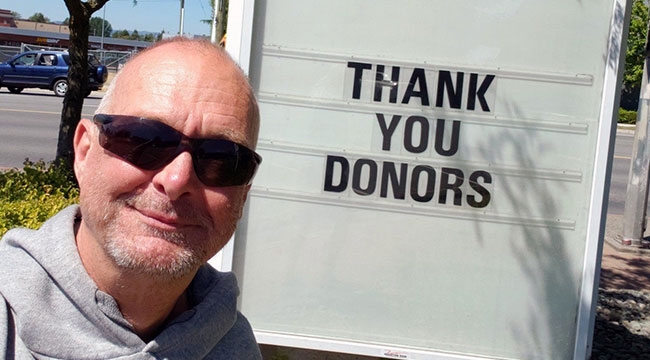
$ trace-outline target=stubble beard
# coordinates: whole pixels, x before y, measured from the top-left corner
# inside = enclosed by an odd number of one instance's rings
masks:
[[[191,273],[201,265],[206,256],[204,251],[188,246],[185,234],[162,231],[158,229],[141,227],[140,231],[145,230],[147,237],[155,237],[171,243],[177,246],[173,253],[155,255],[138,251],[136,243],[138,239],[124,237],[124,229],[119,230],[116,222],[109,222],[107,229],[104,247],[107,254],[118,268],[134,273],[140,273],[164,280],[173,280],[181,278]]]
[[[168,204],[144,199],[142,195],[129,195],[113,200],[102,219],[105,229],[104,250],[118,268],[128,272],[144,274],[163,280],[173,280],[181,278],[194,272],[210,258],[215,241],[219,248],[227,241],[234,231],[236,220],[231,225],[223,224],[225,228],[219,229],[213,229],[210,225],[210,219],[191,208],[176,209]],[[200,219],[202,238],[192,238],[190,234],[183,232],[162,230],[142,223],[136,223],[126,222],[130,225],[125,225],[119,220],[126,216],[124,212],[126,208],[140,208],[157,209],[167,213],[182,213],[186,218]],[[140,248],[139,239],[156,238],[172,244],[173,251],[155,254]]]

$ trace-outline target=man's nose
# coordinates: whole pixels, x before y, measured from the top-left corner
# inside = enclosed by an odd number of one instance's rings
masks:
[[[159,170],[153,177],[153,183],[156,189],[166,194],[170,200],[176,200],[185,194],[191,192],[202,184],[196,175],[193,167],[193,163],[191,155],[188,151],[184,151],[179,154],[168,164]]]

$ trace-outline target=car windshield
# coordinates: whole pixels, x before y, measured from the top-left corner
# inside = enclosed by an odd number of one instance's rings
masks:
[[[36,54],[32,53],[28,54],[26,54],[15,59],[13,62],[14,65],[33,65],[35,61],[36,57]]]
[[[97,58],[94,55],[90,54],[88,56],[88,61],[90,65],[95,66],[100,66],[101,64]]]

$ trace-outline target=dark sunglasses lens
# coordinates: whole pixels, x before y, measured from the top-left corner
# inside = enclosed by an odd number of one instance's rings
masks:
[[[249,184],[252,179],[261,160],[260,156],[250,149],[228,140],[220,139],[189,139],[189,146],[184,145],[184,135],[171,127],[161,122],[132,116],[112,115],[96,115],[93,120],[100,125],[99,143],[103,148],[133,165],[145,170],[156,170],[166,165],[183,151],[189,150],[192,154],[194,170],[201,182],[207,186],[232,186]]]
[[[195,149],[194,153],[195,171],[200,180],[207,186],[229,186],[246,185],[252,180],[259,162],[253,151],[227,140],[203,140]]]
[[[101,125],[101,130],[100,143],[102,147],[136,166],[146,170],[152,170],[157,169],[163,166],[176,156],[181,139],[180,135],[172,129],[161,123],[154,121],[129,119],[123,122],[118,119]]]

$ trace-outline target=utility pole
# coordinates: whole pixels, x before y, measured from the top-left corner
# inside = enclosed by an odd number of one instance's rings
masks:
[[[646,212],[648,201],[648,196],[650,161],[650,128],[648,124],[650,120],[650,82],[648,78],[650,74],[649,68],[650,64],[650,32],[646,36],[645,57],[638,109],[634,144],[633,145],[632,162],[629,174],[624,213],[622,245],[642,246],[643,237],[646,227]]]
[[[215,0],[215,6],[213,10],[212,24],[211,31],[211,42],[215,44],[219,43],[224,34],[225,30],[224,25],[224,0]]]
[[[216,36],[217,30],[217,17],[218,9],[217,4],[214,2],[219,0],[213,0],[213,12],[211,22],[211,43],[216,44],[217,42]]]
[[[103,9],[102,23],[101,40],[100,48],[101,52],[101,56],[100,61],[104,63],[104,42],[105,30],[105,26],[106,8],[107,4],[104,4]]]
[[[180,22],[179,31],[179,35],[183,35],[184,25],[184,0],[180,0]]]

